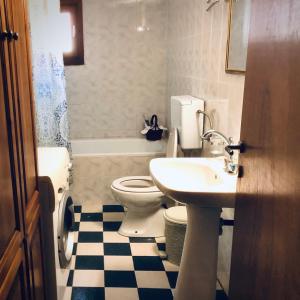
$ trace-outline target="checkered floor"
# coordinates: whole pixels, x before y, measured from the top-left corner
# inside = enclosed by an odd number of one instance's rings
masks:
[[[102,207],[87,207],[75,206],[75,213],[76,229],[79,231],[75,238],[76,243],[74,248],[72,261],[67,284],[70,296],[72,300],[118,300],[120,297],[123,300],[134,300],[138,299],[145,300],[173,299],[178,273],[178,267],[170,263],[166,260],[162,260],[158,255],[158,249],[164,250],[165,246],[163,238],[129,238],[121,236],[117,232],[122,220],[124,212],[122,207],[117,205],[106,205]],[[217,290],[216,295],[216,300],[222,300],[227,299],[225,293],[221,290]]]

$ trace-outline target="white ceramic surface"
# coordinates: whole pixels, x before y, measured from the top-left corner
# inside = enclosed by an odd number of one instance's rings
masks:
[[[127,208],[126,212],[119,231],[119,234],[130,237],[159,237],[164,235],[164,227],[165,227],[163,214],[165,209],[161,205],[163,197],[163,193],[156,188],[150,176],[131,176],[117,179],[112,183],[111,188],[113,194],[116,200],[123,206]]]
[[[154,181],[161,191],[178,201],[188,204],[195,204],[206,207],[234,207],[237,177],[229,174],[224,171],[224,157],[218,158],[161,158],[153,159],[150,163],[150,172]]]
[[[236,186],[236,176],[228,174],[224,171],[224,158],[163,158],[161,159],[155,159],[150,162],[150,172],[156,184],[162,192],[176,200],[186,203],[188,219],[187,222],[187,229],[181,263],[175,294],[175,300],[196,299],[215,300],[215,288],[217,277],[218,246],[219,232],[219,224],[222,207],[234,207]]]

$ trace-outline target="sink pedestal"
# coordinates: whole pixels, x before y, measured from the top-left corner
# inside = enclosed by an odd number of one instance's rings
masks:
[[[219,225],[221,208],[233,208],[235,204],[235,200],[237,177],[224,171],[224,164],[223,159],[215,158],[158,158],[150,161],[150,172],[155,183],[161,191],[171,198],[186,204],[188,219],[187,229],[175,295],[175,300],[215,300],[216,290]]]
[[[221,208],[214,207],[210,208],[192,204],[187,204],[188,222],[183,252],[175,294],[175,300],[184,300],[188,299],[193,300],[215,300],[216,294],[217,266],[218,249],[219,229],[219,219],[220,221]]]

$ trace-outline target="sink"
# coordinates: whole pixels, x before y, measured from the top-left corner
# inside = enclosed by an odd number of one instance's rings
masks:
[[[219,222],[222,209],[224,207],[232,208],[235,204],[235,199],[237,176],[224,172],[224,157],[218,158],[161,158],[153,159],[150,163],[150,172],[153,179],[158,188],[166,195],[175,200],[186,204],[188,217],[187,229],[175,295],[175,300],[193,299],[214,300],[215,296],[217,275],[218,240],[219,236]]]
[[[236,182],[236,176],[229,174],[224,171],[224,157],[219,158],[163,158],[153,159],[150,164],[150,172],[154,181],[160,190],[170,197],[178,201],[188,204],[196,204],[207,207],[234,207],[235,202]]]

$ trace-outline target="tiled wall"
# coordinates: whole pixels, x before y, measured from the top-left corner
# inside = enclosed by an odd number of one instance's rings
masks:
[[[228,114],[224,115],[223,110],[216,107],[219,113],[218,119],[227,120],[227,128],[218,128],[236,139],[234,140],[239,140],[244,82],[244,75],[231,75],[225,73],[225,64],[227,35],[228,3],[225,1],[221,1],[210,11],[206,13],[206,1],[202,0],[169,0],[168,45],[168,95],[185,94],[190,94],[196,97],[204,98],[207,102],[208,110],[215,100],[224,99],[228,99]]]
[[[74,181],[71,187],[71,191],[74,202],[80,205],[84,203],[98,203],[102,205],[107,204],[118,204],[113,197],[110,186],[115,179],[126,176],[149,176],[149,163],[151,159],[155,158],[155,156],[133,156],[126,155],[122,156],[97,156],[73,157]]]
[[[225,73],[225,61],[227,34],[228,8],[228,2],[224,1],[220,1],[210,12],[206,12],[207,2],[203,0],[168,0],[169,21],[168,22],[168,99],[170,95],[189,94],[197,97],[204,98],[207,102],[207,107],[208,111],[214,111],[215,119],[218,120],[216,127],[226,134],[234,137],[235,141],[239,141],[244,83],[244,75],[231,75]],[[223,234],[220,239],[219,248],[219,259],[218,276],[226,290],[228,290],[232,237],[232,228],[225,227]],[[224,209],[223,218],[233,218],[234,214],[234,209]]]
[[[67,94],[70,105],[70,122],[71,138],[138,137],[143,125],[143,114],[158,113],[164,123],[166,107],[166,47],[167,41],[166,37],[167,29],[167,0],[143,0],[144,9],[136,5],[136,1],[104,0],[83,0],[83,7],[85,55],[85,66],[71,66],[66,68],[67,88]],[[150,30],[145,32],[137,32],[136,28],[141,19],[140,14],[143,9],[145,13],[146,23]]]

